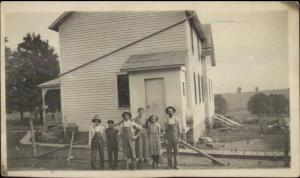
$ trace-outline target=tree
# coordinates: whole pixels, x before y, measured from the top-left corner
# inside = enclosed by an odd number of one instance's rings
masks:
[[[258,93],[250,97],[249,101],[247,103],[248,111],[249,109],[250,113],[259,117],[263,114],[270,114],[272,111],[271,101],[269,97],[266,95],[262,93]]]
[[[223,114],[227,113],[228,109],[227,103],[225,99],[222,95],[218,94],[217,95],[216,94],[214,98],[215,108],[215,112],[219,114]]]
[[[272,107],[272,113],[275,114],[285,114],[289,113],[289,100],[282,95],[280,94],[272,94],[268,97],[270,97],[270,99]]]
[[[255,91],[256,93],[259,92],[259,89],[257,85],[255,88]]]
[[[42,100],[41,91],[37,86],[42,83],[55,78],[58,76],[59,72],[58,56],[55,52],[54,48],[49,45],[48,40],[44,41],[39,34],[32,33],[28,33],[23,37],[23,41],[18,44],[17,50],[13,53],[11,58],[7,57],[6,60],[6,81],[7,85],[6,89],[7,105],[8,110],[14,110],[20,112],[21,120],[23,122],[23,113],[26,111],[32,112],[36,108],[41,106]]]

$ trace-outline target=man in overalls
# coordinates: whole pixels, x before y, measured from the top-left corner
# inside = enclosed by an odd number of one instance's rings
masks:
[[[174,107],[170,106],[168,106],[165,111],[167,115],[165,122],[165,138],[167,149],[167,155],[168,165],[168,169],[175,168],[173,169],[178,169],[177,165],[178,161],[177,159],[178,153],[178,145],[180,137],[180,131],[181,129],[179,120],[174,114],[176,111]],[[172,163],[172,155],[174,160],[174,166]]]
[[[105,142],[104,138],[105,138],[104,134],[105,132],[104,128],[101,124],[101,120],[100,120],[98,115],[95,115],[93,119],[92,120],[93,125],[90,130],[89,134],[89,145],[91,145],[91,169],[95,169],[96,168],[95,166],[97,154],[97,152],[99,152],[100,161],[99,159],[100,166],[100,169],[104,169],[104,146]]]
[[[141,134],[142,126],[139,125],[132,120],[131,119],[132,116],[130,112],[123,112],[122,115],[123,120],[122,121],[120,124],[120,132],[119,130],[121,141],[124,157],[125,165],[126,169],[129,169],[129,163],[131,163],[132,170],[134,168],[136,156],[135,153],[135,139],[139,136],[140,132]],[[137,131],[136,136],[134,129],[138,130]]]

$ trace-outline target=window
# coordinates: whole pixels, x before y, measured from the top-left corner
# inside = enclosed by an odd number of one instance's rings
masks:
[[[194,76],[194,86],[195,98],[195,102],[197,105],[197,90],[196,79],[196,75],[194,71],[193,75],[194,74],[193,78]]]
[[[211,92],[210,83],[210,79],[207,79],[208,81],[207,80],[208,84],[208,93],[209,101],[211,101]]]
[[[117,75],[117,81],[118,97],[118,106],[121,107],[128,107],[130,106],[129,89],[129,84],[128,75],[120,74],[122,75]]]
[[[183,95],[184,97],[185,95],[185,84],[186,83],[182,82]]]
[[[199,39],[197,37],[197,44],[198,56],[198,60],[201,61],[201,54],[200,47],[199,43],[200,43]]]
[[[200,76],[198,73],[198,90],[199,96],[198,94],[199,98],[199,102],[200,104],[202,100],[201,96],[202,98],[202,92],[200,86]]]
[[[210,87],[211,97],[211,101],[213,101],[214,97],[212,87],[213,89],[212,84],[212,80],[210,80]]]
[[[190,27],[191,39],[192,51],[193,56],[194,54],[194,43],[193,30],[191,23],[190,22]]]
[[[204,89],[203,76],[201,76],[201,82],[202,96],[202,101],[204,101]]]

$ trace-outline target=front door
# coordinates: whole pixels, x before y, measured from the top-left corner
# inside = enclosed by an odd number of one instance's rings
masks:
[[[149,116],[153,114],[157,115],[159,119],[158,121],[161,126],[163,126],[163,123],[165,115],[164,111],[165,107],[165,103],[164,84],[164,79],[162,78],[156,78],[154,79],[145,79],[145,83],[146,103],[146,112],[147,116]]]

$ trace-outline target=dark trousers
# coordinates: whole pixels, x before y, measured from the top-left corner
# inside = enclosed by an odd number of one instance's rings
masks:
[[[177,163],[178,149],[178,144],[175,142],[168,142],[167,147],[167,153],[168,167],[172,167],[176,168],[177,167]],[[174,160],[174,166],[172,166],[172,156]]]
[[[97,141],[93,139],[91,145],[91,168],[94,169],[95,169],[96,160],[97,154],[97,152],[99,152],[99,156],[101,158],[99,159],[100,169],[103,169],[104,167],[104,146],[103,142],[99,141]]]
[[[108,159],[109,165],[111,168],[115,168],[117,166],[118,162],[118,150],[108,150]],[[113,161],[113,166],[112,164]]]

